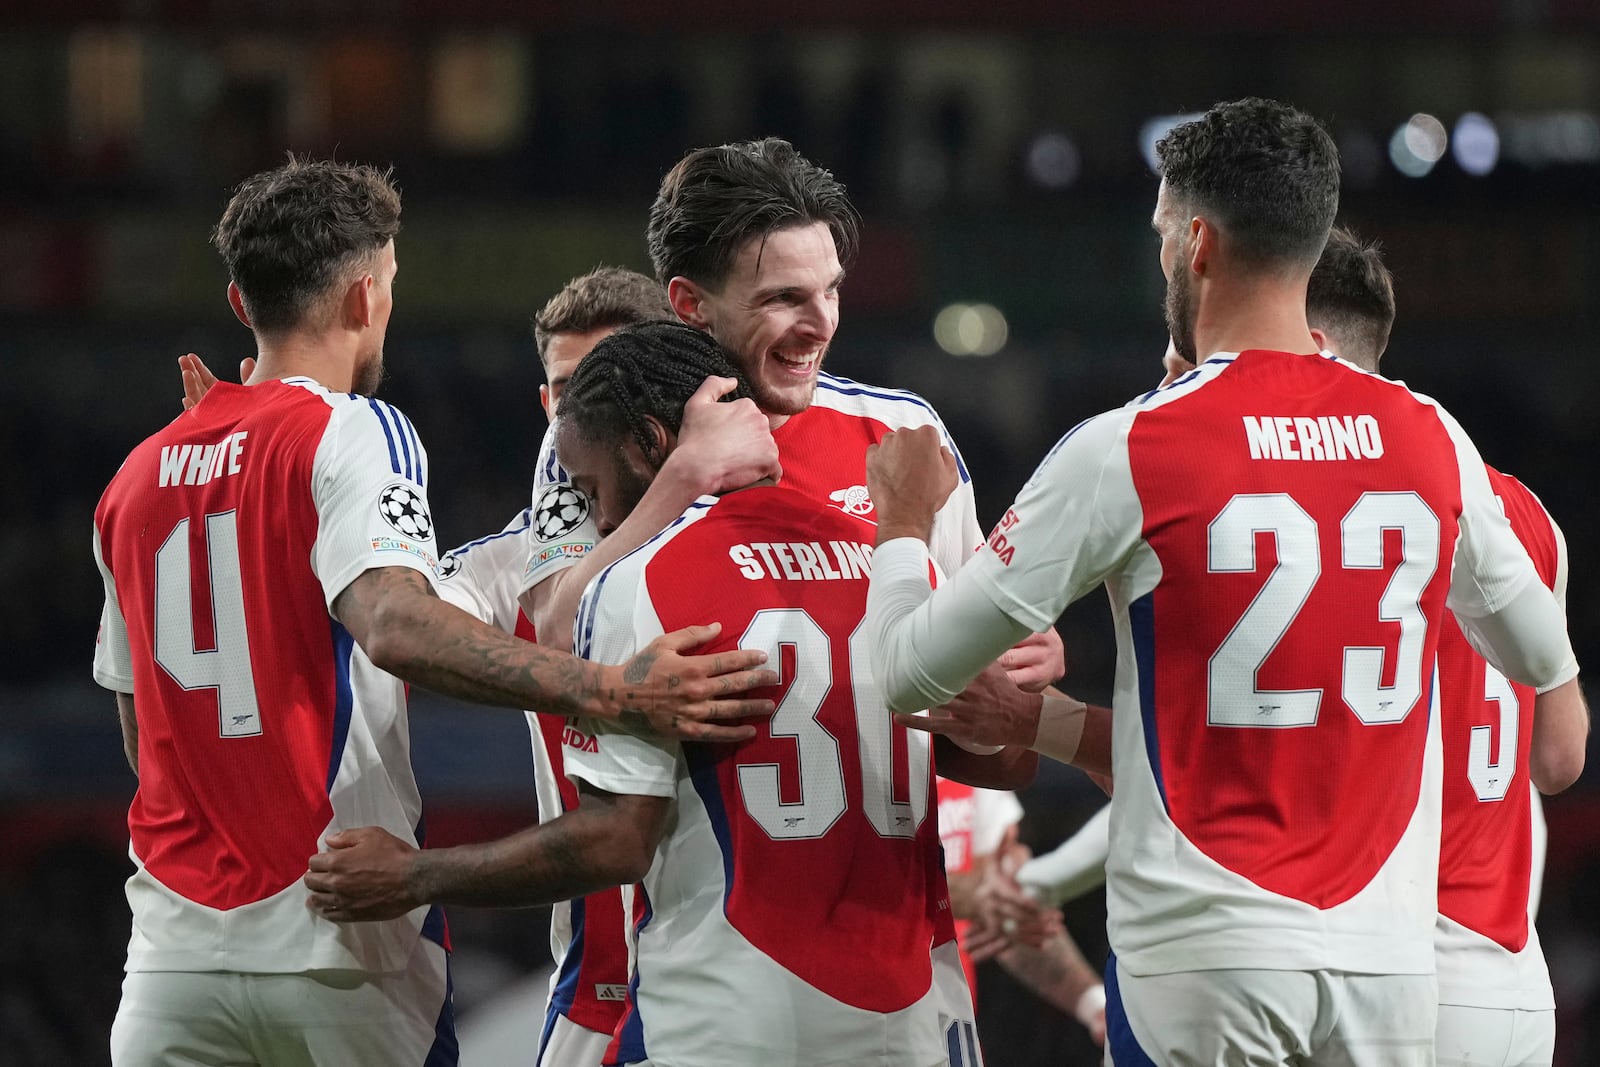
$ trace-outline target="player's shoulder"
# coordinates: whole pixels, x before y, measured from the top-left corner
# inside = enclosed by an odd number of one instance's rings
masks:
[[[719,498],[706,496],[694,501],[684,513],[644,543],[605,567],[591,580],[582,597],[575,629],[575,649],[581,657],[591,638],[597,621],[603,617],[631,611],[631,606],[646,587],[646,572],[652,562],[672,545],[681,534],[707,515]]]
[[[911,391],[869,385],[824,372],[819,375],[813,401],[813,407],[859,417],[871,418],[895,428],[942,423],[933,406],[921,396]]]
[[[437,571],[438,578],[443,581],[455,579],[464,572],[470,575],[486,568],[496,568],[508,565],[520,568],[526,553],[535,509],[530,505],[509,521],[501,531],[483,536],[455,547],[441,557]]]

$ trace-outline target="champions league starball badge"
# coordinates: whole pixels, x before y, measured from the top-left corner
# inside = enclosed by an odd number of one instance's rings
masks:
[[[589,514],[589,504],[584,494],[569,485],[551,485],[541,495],[535,508],[533,519],[535,536],[541,541],[548,542],[569,534],[580,527]]]
[[[416,540],[425,540],[431,537],[433,532],[432,522],[419,492],[413,487],[404,483],[394,483],[382,491],[377,509],[388,524],[406,537]]]

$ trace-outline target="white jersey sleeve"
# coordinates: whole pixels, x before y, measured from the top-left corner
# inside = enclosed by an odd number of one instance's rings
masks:
[[[509,633],[515,633],[519,609],[518,601],[520,573],[527,557],[532,508],[526,508],[500,532],[467,543],[443,555],[438,570],[437,590],[441,598],[486,623]]]
[[[573,566],[591,551],[600,538],[588,497],[572,485],[569,477],[557,460],[555,448],[555,427],[553,423],[542,440],[533,489],[528,553],[523,566],[518,594],[527,591],[553,575]]]
[[[580,718],[564,738],[563,755],[567,776],[611,793],[671,797],[676,793],[681,752],[678,742],[643,738],[630,733],[617,724]],[[574,623],[573,649],[579,657],[610,665],[621,664],[664,631],[650,601],[644,581],[643,564],[649,553],[638,550],[605,569],[590,583],[580,603]]]
[[[113,577],[103,559],[99,531],[96,526],[93,538],[93,554],[103,580],[105,598],[95,650],[93,671],[96,682],[105,688],[118,692],[132,694],[134,690],[132,659],[125,622],[117,595]]]
[[[398,410],[376,399],[359,398],[335,406],[313,460],[312,491],[319,525],[310,560],[329,608],[344,589],[366,570],[382,567],[403,567],[417,570],[433,581],[437,564],[437,546],[426,492],[427,456],[410,421]]]
[[[984,538],[977,516],[973,484],[970,478],[963,477],[943,507],[936,513],[930,544],[930,555],[946,575],[953,573],[972,559],[975,551],[983,544]],[[966,468],[953,440],[941,422],[936,422],[946,444],[956,458],[958,469],[964,472]]]
[[[1029,860],[1017,871],[1016,879],[1022,887],[1048,903],[1059,905],[1076,898],[1106,882],[1105,867],[1109,853],[1110,804],[1104,806],[1075,833],[1054,850]]]
[[[1142,523],[1128,463],[1126,436],[1132,414],[1127,409],[1098,416],[1070,431],[1050,452],[974,559],[930,595],[919,541],[900,538],[877,547],[866,621],[880,684],[892,709],[911,711],[944,703],[1027,631],[1039,632],[1052,624],[1066,606],[1101,582],[1134,549]]]

